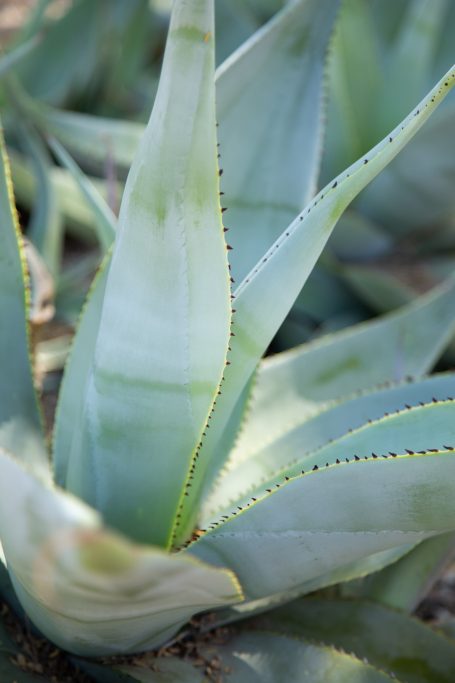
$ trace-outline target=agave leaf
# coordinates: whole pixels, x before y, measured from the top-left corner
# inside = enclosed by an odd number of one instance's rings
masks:
[[[357,681],[364,683],[390,683],[393,679],[366,662],[362,662],[353,656],[328,647],[321,647],[299,638],[262,630],[234,635],[221,645],[209,645],[201,648],[200,653],[209,668],[214,661],[219,665],[221,672],[228,672],[227,679],[233,683],[278,683],[282,681],[304,683],[350,683]],[[141,683],[192,683],[208,681],[203,669],[193,667],[190,663],[174,658],[160,659],[154,662],[154,671],[136,667],[123,666],[119,669]]]
[[[140,540],[168,546],[181,501],[189,487],[201,439],[223,374],[230,333],[230,292],[227,256],[219,205],[216,151],[214,85],[213,10],[212,0],[199,0],[195,3],[180,0],[174,7],[160,86],[146,134],[131,170],[122,204],[118,233],[108,277],[94,359],[84,402],[84,417],[81,433],[74,433],[66,485],[70,490],[102,511],[107,523]],[[181,327],[176,335],[176,321]]]
[[[322,574],[330,572],[379,552],[418,542],[434,535],[452,530],[455,526],[453,512],[454,502],[452,477],[455,470],[455,458],[452,450],[373,458],[370,447],[365,451],[359,451],[359,460],[355,460],[353,451],[341,449],[337,454],[340,464],[322,457],[317,467],[306,469],[304,474],[290,470],[269,486],[228,512],[210,520],[207,531],[186,551],[217,565],[228,566],[235,571],[248,598],[255,599],[290,590],[300,590],[304,584]],[[439,404],[439,408],[446,408],[448,404]],[[416,420],[412,419],[408,423],[415,425]]]
[[[79,320],[92,282],[97,269],[100,265],[100,255],[95,251],[91,251],[83,257],[73,264],[67,267],[59,279],[57,284],[56,303],[56,314],[59,320],[67,322],[75,328]]]
[[[329,62],[329,97],[327,117],[327,138],[322,165],[322,178],[326,180],[352,162],[373,145],[384,132],[378,134],[374,128],[374,109],[378,90],[383,91],[383,81],[379,46],[371,12],[371,3],[361,0],[346,0],[343,4],[337,24]]]
[[[351,683],[356,680],[365,683],[386,683],[392,680],[389,676],[373,668],[370,664],[362,662],[350,655],[333,649],[312,644],[302,639],[265,631],[250,633],[246,632],[234,637],[221,647],[208,647],[202,650],[202,654],[208,659],[212,656],[217,656],[230,671],[229,680],[235,683],[275,683],[282,681],[305,683]]]
[[[157,548],[132,545],[129,541],[102,528],[100,518],[95,512],[68,494],[41,484],[3,451],[0,455],[0,535],[16,593],[30,618],[46,636],[65,649],[80,655],[97,655],[136,651],[155,647],[168,639],[196,612],[241,600],[241,592],[233,574],[178,555],[172,556]],[[10,524],[11,514],[17,522]]]
[[[411,0],[404,15],[399,31],[387,55],[387,64],[383,88],[382,92],[376,93],[376,109],[379,125],[379,135],[386,130],[412,106],[414,102],[422,96],[431,80],[433,62],[440,38],[441,32],[447,13],[449,5],[449,0]],[[408,74],[404,83],[401,77],[403,73]],[[388,93],[386,106],[384,95]]]
[[[41,255],[52,275],[56,277],[59,271],[63,244],[63,224],[59,198],[51,178],[52,164],[46,149],[36,132],[28,125],[19,120],[17,125],[24,152],[29,153],[36,178],[36,190],[35,201],[32,208],[30,223],[28,227],[28,236]]]
[[[282,431],[271,432],[265,419],[262,424],[262,436],[256,440],[248,439],[248,418],[244,427],[242,435],[231,456],[227,468],[205,505],[205,510],[222,508],[238,498],[240,493],[272,477],[282,468],[286,468],[296,460],[296,454],[304,452],[309,455],[299,456],[299,461],[312,459],[312,452],[318,457],[324,453],[344,451],[354,453],[358,450],[365,452],[366,442],[361,447],[351,430],[357,430],[373,420],[380,420],[377,426],[380,431],[388,429],[388,425],[380,421],[383,416],[409,406],[416,406],[421,402],[429,402],[455,395],[455,374],[433,376],[417,382],[364,393],[334,405],[330,405],[312,417],[303,416],[300,420],[282,425]],[[365,429],[370,449],[381,453],[393,448],[400,448],[399,435],[388,448],[382,442],[383,434],[375,438],[374,427]],[[413,448],[413,434],[402,447]],[[398,429],[396,419],[390,429]],[[402,419],[407,425],[408,417],[403,414]],[[416,450],[427,446],[416,446]],[[452,443],[448,435],[447,443]],[[441,437],[446,443],[442,432]],[[326,448],[321,448],[330,443]]]
[[[455,280],[449,280],[440,287],[397,312],[324,337],[315,341],[265,359],[259,366],[248,418],[248,429],[242,434],[239,444],[243,450],[250,450],[254,444],[262,441],[263,425],[267,423],[267,433],[278,433],[287,426],[319,411],[327,401],[348,397],[357,391],[368,390],[381,383],[401,380],[408,376],[419,376],[429,371],[453,335],[455,323]]]
[[[100,320],[100,313],[103,303],[111,256],[109,252],[100,268],[91,288],[81,316],[72,348],[60,388],[55,419],[53,439],[53,463],[55,482],[64,488],[68,472],[68,464],[74,434],[83,429],[85,398],[93,360],[89,350],[94,349],[99,332]]]
[[[85,158],[104,166],[107,160],[111,160],[117,171],[126,176],[144,133],[145,127],[141,124],[85,114],[54,109],[49,107],[44,108],[29,103],[37,121],[48,133],[56,137],[79,158]]]
[[[359,658],[365,658],[373,665],[397,677],[404,683],[452,683],[455,666],[455,650],[453,642],[417,620],[378,605],[351,601],[306,599],[291,604],[275,611],[261,620],[266,628],[273,624],[274,629],[282,629],[288,634],[309,639],[351,652]]]
[[[383,268],[371,264],[367,265],[350,265],[342,266],[342,273],[345,280],[364,302],[371,308],[381,313],[387,312],[410,303],[414,300],[416,294],[411,283],[406,282],[403,271],[398,273],[390,272],[387,267]],[[423,279],[425,275],[425,266],[419,270]],[[430,286],[437,284],[430,279]]]
[[[359,199],[358,206],[368,215],[374,218],[391,231],[402,234],[440,222],[454,205],[453,190],[455,175],[455,145],[453,132],[455,109],[454,103],[449,103],[443,109],[439,110],[410,146],[370,185]],[[387,202],[382,201],[387,196]]]
[[[117,220],[115,215],[104,199],[95,187],[81,170],[63,146],[54,138],[49,138],[48,141],[52,150],[61,164],[69,171],[80,191],[86,200],[88,205],[93,211],[95,226],[99,241],[104,251],[107,251],[112,244],[115,236]]]
[[[51,180],[58,198],[61,213],[68,231],[78,239],[91,245],[96,242],[96,234],[92,209],[86,203],[69,172],[65,169],[54,166],[51,171]],[[32,208],[36,203],[38,190],[36,180],[24,158],[13,151],[9,150],[14,187],[19,201],[26,208]],[[90,176],[90,181],[106,200],[108,194],[106,182]],[[116,183],[116,192],[121,188]]]
[[[94,3],[90,0],[79,0],[59,19],[48,28],[45,39],[38,44],[18,66],[16,71],[26,90],[35,97],[55,103],[62,101],[72,89],[82,91],[92,81],[99,47],[99,35],[105,21],[102,3]],[[80,50],[80,35],[84,35],[84,50]],[[57,53],[59,58],[54,58]]]
[[[217,74],[217,108],[221,157],[226,172],[223,178],[224,201],[229,210],[229,239],[234,249],[232,261],[234,279],[243,279],[283,230],[314,194],[322,139],[322,121],[321,112],[324,68],[327,45],[339,3],[332,0],[297,0],[287,6],[249,40],[220,67]]]
[[[7,73],[24,59],[29,53],[32,50],[41,42],[41,36],[35,35],[14,47],[14,48],[0,57],[0,78],[3,78]]]
[[[303,595],[344,582],[351,582],[344,585],[345,590],[353,585],[352,579],[359,579],[381,570],[401,558],[416,546],[411,544],[389,550],[376,553],[361,560],[347,564],[327,573],[320,574],[316,578],[304,583],[298,590],[290,591],[290,590],[257,600],[243,602],[233,606],[217,611],[211,622],[211,627],[216,628],[272,610],[299,598]],[[360,580],[355,583],[360,585]]]
[[[241,0],[218,0],[215,4],[216,48],[216,61],[218,64],[223,61],[248,38],[256,31],[259,25],[258,19],[248,6]]]
[[[216,506],[210,517],[223,511],[228,511],[236,505],[244,506],[253,496],[258,497],[268,488],[272,487],[284,476],[297,476],[303,469],[306,471],[345,459],[358,459],[359,455],[376,458],[391,453],[424,452],[429,448],[445,448],[445,444],[455,443],[455,429],[449,425],[455,414],[454,399],[438,402],[434,397],[429,403],[416,406],[417,398],[414,394],[410,405],[390,414],[386,412],[384,417],[368,422],[355,429],[347,431],[347,423],[344,428],[343,435],[330,440],[319,448],[306,450],[305,438],[299,439],[299,430],[281,439],[271,448],[272,452],[282,451],[274,463],[268,448],[264,449],[265,453],[266,467],[262,466],[261,459],[252,457],[226,477],[226,484],[223,480],[216,495],[212,496]],[[311,444],[311,424],[308,429],[302,428],[303,434],[307,433]],[[437,430],[437,435],[433,436],[433,430]],[[395,405],[392,398],[391,405]],[[451,384],[453,389],[453,378]]]
[[[20,449],[21,457],[42,476],[47,476],[48,469],[47,456],[42,436],[41,417],[33,382],[30,355],[28,322],[29,294],[26,288],[27,279],[25,259],[12,188],[8,161],[2,136],[0,142],[1,151],[0,170],[0,222],[2,238],[2,248],[0,254],[0,316],[4,329],[8,329],[8,334],[2,334],[0,340],[0,364],[2,379],[0,386],[0,446],[9,449]]]
[[[455,556],[455,534],[447,533],[434,537],[423,542],[393,565],[371,576],[354,591],[355,595],[381,603],[385,605],[411,613],[416,609],[419,603],[430,591],[433,585]]]
[[[285,231],[235,291],[233,328],[235,335],[231,342],[230,367],[226,373],[222,394],[217,401],[217,408],[210,423],[211,428],[202,445],[200,462],[209,464],[208,475],[204,477],[199,464],[199,476],[193,484],[188,502],[200,495],[205,481],[207,487],[224,463],[227,454],[218,449],[217,445],[238,397],[304,284],[338,219],[348,204],[365,185],[389,162],[417,131],[439,102],[443,100],[455,82],[455,66],[430,92],[397,128],[366,155],[320,192],[310,204]],[[189,505],[182,512],[181,532],[177,538],[188,537],[192,525],[191,512],[196,506]]]

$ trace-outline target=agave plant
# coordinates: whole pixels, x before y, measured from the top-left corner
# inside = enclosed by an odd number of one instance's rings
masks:
[[[46,637],[69,652],[85,657],[133,653],[165,645],[194,615],[224,608],[210,625],[245,618],[315,590],[377,571],[411,552],[416,545],[455,530],[453,486],[455,429],[452,373],[423,378],[451,336],[455,323],[454,280],[393,316],[262,362],[261,358],[312,269],[339,217],[353,198],[393,159],[425,122],[455,83],[453,68],[385,139],[331,182],[300,211],[266,252],[261,241],[232,251],[232,271],[240,278],[233,284],[220,197],[215,105],[213,0],[175,0],[161,78],[154,109],[127,179],[117,226],[104,214],[106,244],[110,228],[117,233],[93,284],[77,332],[59,396],[50,467],[28,355],[27,310],[29,295],[5,154],[0,185],[4,250],[1,265],[0,314],[7,332],[0,347],[3,381],[0,387],[0,536],[11,582],[24,611]],[[410,681],[399,662],[381,664],[381,654],[357,652],[358,658],[338,652],[339,643],[323,629],[324,617],[308,617],[322,626],[309,636],[303,618],[279,611],[275,617],[279,635],[264,616],[254,632],[242,630],[222,645],[206,640],[197,651],[213,673],[221,659],[232,680],[387,681],[390,675],[362,661],[363,656]],[[236,72],[244,89],[278,44],[298,72],[298,59],[311,27],[327,41],[337,8],[333,0],[298,0],[288,5],[243,51]],[[150,671],[118,662],[113,667],[127,680],[201,680],[205,673],[185,660],[166,658]],[[440,659],[428,657],[425,665],[441,680],[453,662],[453,650],[439,635],[429,632],[440,648]],[[226,168],[226,185],[236,186],[236,171],[251,193],[248,212],[254,209],[254,158],[246,169]],[[237,91],[227,70],[222,95],[235,134]],[[311,197],[317,153],[302,165],[301,196]],[[291,208],[273,205],[274,187],[269,188],[267,235]],[[302,111],[283,104],[286,115],[278,118],[284,130]],[[116,671],[84,664],[101,681]],[[399,631],[403,623],[378,609],[381,618]],[[251,97],[258,97],[262,82],[251,82]],[[253,123],[244,124],[252,135],[264,132]],[[345,603],[332,607],[342,615],[350,609]],[[236,147],[234,136],[223,144]]]

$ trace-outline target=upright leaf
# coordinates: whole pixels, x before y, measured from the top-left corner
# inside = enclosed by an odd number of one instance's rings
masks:
[[[229,240],[234,249],[232,261],[234,278],[243,278],[294,217],[310,199],[315,189],[322,137],[322,101],[324,68],[327,45],[339,3],[332,0],[294,0],[261,29],[220,67],[217,74],[217,102],[221,163],[225,170],[222,186],[225,195],[223,201],[228,209]]]
[[[104,251],[108,250],[114,240],[116,228],[117,220],[112,210],[107,203],[94,186],[65,149],[55,138],[50,138],[49,143],[54,153],[60,162],[69,172],[72,176],[81,193],[84,197],[93,212],[96,232],[100,244]]]
[[[27,276],[21,236],[16,212],[8,162],[2,136],[1,138],[0,183],[0,228],[2,248],[0,250],[0,320],[3,332],[0,336],[0,373],[2,378],[0,384],[0,446],[7,449],[19,450],[22,458],[44,476],[47,472],[47,458],[42,437],[40,412],[33,382],[29,344],[29,333],[27,319],[29,300],[29,293],[26,286]]]
[[[338,219],[349,203],[390,161],[408,142],[448,93],[455,83],[455,66],[430,92],[402,123],[364,157],[360,159],[322,190],[312,202],[283,233],[255,267],[235,290],[233,330],[235,335],[232,341],[231,366],[227,372],[210,431],[203,446],[202,453],[205,460],[210,462],[209,478],[213,477],[222,465],[227,453],[216,451],[217,443],[238,397],[304,284]]]
[[[230,293],[228,267],[219,202],[216,151],[214,85],[213,0],[180,0],[175,3],[158,94],[147,130],[128,178],[120,214],[118,235],[109,272],[93,364],[87,384],[82,430],[74,432],[66,486],[102,512],[107,523],[140,540],[168,546],[180,504],[189,485],[200,443],[224,369],[230,331]]]

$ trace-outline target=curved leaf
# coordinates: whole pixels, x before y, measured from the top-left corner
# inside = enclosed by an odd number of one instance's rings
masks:
[[[302,473],[285,474],[271,486],[236,509],[211,521],[207,531],[185,551],[217,565],[227,566],[236,572],[248,599],[255,599],[290,590],[300,590],[306,582],[379,552],[418,542],[432,536],[455,528],[455,499],[454,492],[455,456],[452,450],[429,452],[424,454],[372,457],[369,449],[359,453],[359,460],[354,460],[352,451],[341,450],[338,458],[348,455],[348,462],[320,461],[318,468]],[[433,428],[436,436],[439,424]]]
[[[361,659],[366,658],[371,664],[380,668],[404,683],[452,683],[455,666],[455,650],[454,643],[417,620],[378,605],[351,601],[306,599],[291,604],[272,613],[263,619],[265,627],[271,626],[288,634],[309,639],[351,652]]]
[[[381,422],[377,424],[378,431],[390,428],[392,435],[393,445],[384,446],[380,436],[375,437],[375,425],[365,428],[365,440],[362,447],[355,443],[355,434],[350,434],[369,422],[379,420],[384,416],[406,408],[435,400],[443,400],[455,395],[455,374],[450,373],[432,377],[413,383],[409,383],[360,395],[328,407],[312,417],[303,416],[301,420],[294,422],[290,420],[282,431],[275,432],[269,431],[266,417],[262,424],[262,438],[248,440],[249,450],[244,447],[246,439],[241,440],[234,449],[227,467],[205,508],[220,509],[239,497],[239,493],[272,477],[281,469],[295,462],[297,453],[306,453],[298,458],[305,468],[305,462],[309,462],[313,451],[316,458],[324,459],[324,453],[348,453],[377,451],[381,453],[393,448],[401,450],[405,447],[419,449],[431,445],[417,446],[412,426],[406,445],[400,444],[397,424],[398,420],[387,423]],[[428,428],[433,445],[445,443],[444,432],[435,437],[436,441],[432,441],[435,427],[432,421],[433,417],[429,415],[422,430]],[[406,424],[409,420],[409,416],[404,414],[403,419]],[[248,422],[242,434],[248,434]],[[450,406],[448,414],[452,415],[453,410]],[[448,435],[447,442],[453,442]],[[365,445],[370,449],[365,451]]]
[[[4,452],[0,452],[0,537],[18,597],[30,618],[44,634],[61,647],[76,654],[87,655],[117,654],[153,648],[165,642],[195,613],[238,601],[243,596],[234,575],[228,570],[220,570],[187,557],[167,554],[160,549],[135,545],[103,528],[98,514],[67,493],[42,485]]]
[[[2,379],[0,386],[0,447],[19,450],[22,458],[41,476],[48,477],[48,468],[47,455],[42,436],[41,417],[33,382],[29,343],[28,317],[29,295],[26,285],[27,281],[25,258],[22,248],[22,241],[15,206],[9,167],[2,135],[0,141],[1,152],[0,169],[0,229],[2,245],[0,252],[0,319],[3,330],[8,330],[8,334],[1,334],[0,339],[0,368]]]
[[[19,122],[18,131],[20,132],[21,144],[30,155],[36,178],[36,189],[35,200],[31,213],[31,218],[27,233],[29,238],[42,256],[51,274],[56,277],[60,271],[63,243],[63,224],[59,197],[57,193],[55,185],[52,181],[52,164],[48,153],[40,138],[32,128]]]
[[[231,342],[230,367],[226,373],[222,393],[217,402],[217,409],[211,421],[211,428],[201,448],[201,458],[210,463],[210,468],[205,479],[206,486],[216,475],[226,458],[226,453],[217,450],[217,443],[241,392],[305,282],[338,219],[351,200],[381,171],[417,131],[455,84],[455,66],[432,90],[408,117],[387,137],[322,191],[278,239],[257,265],[235,290],[233,327],[235,335]],[[199,496],[203,486],[202,480],[192,490],[194,496]],[[188,536],[191,525],[187,522],[185,530]]]
[[[239,442],[246,451],[256,442],[261,442],[264,422],[269,433],[278,433],[287,425],[319,412],[329,400],[341,398],[386,382],[401,380],[408,376],[418,376],[428,372],[452,337],[455,330],[455,279],[451,279],[406,307],[387,316],[363,323],[265,359],[259,366],[248,418],[248,427]]]
[[[455,533],[449,533],[437,536],[423,542],[393,565],[370,576],[354,593],[365,599],[370,599],[388,606],[411,613],[416,609],[420,601],[428,594],[432,587],[455,557]]]
[[[88,205],[93,211],[95,227],[99,241],[104,251],[107,251],[113,242],[115,237],[117,219],[113,212],[98,191],[84,174],[62,145],[54,138],[49,138],[48,141],[52,150],[60,162],[69,172],[72,176],[81,193],[84,197]]]
[[[74,436],[82,429],[84,414],[85,397],[93,360],[90,350],[94,350],[99,330],[100,320],[100,313],[103,303],[111,255],[108,253],[93,283],[80,318],[70,354],[65,369],[59,393],[54,425],[53,440],[53,465],[55,479],[58,485],[64,487],[68,471],[68,464]]]
[[[208,647],[201,652],[208,658],[212,655],[218,655],[223,665],[230,670],[229,679],[233,683],[277,683],[282,680],[291,683],[352,683],[358,681],[364,683],[386,683],[392,680],[389,676],[373,668],[370,664],[362,662],[350,655],[331,648],[317,646],[299,639],[271,632],[260,632],[251,633],[245,632],[233,638],[222,647]]]

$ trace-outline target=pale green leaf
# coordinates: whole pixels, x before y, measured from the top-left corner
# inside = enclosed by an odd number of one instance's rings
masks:
[[[420,544],[396,563],[379,572],[372,575],[355,591],[355,595],[376,601],[403,611],[412,612],[416,609],[419,603],[430,591],[433,585],[455,557],[455,534],[447,533],[427,540]]]
[[[217,656],[230,671],[228,680],[234,683],[320,683],[385,683],[393,681],[388,675],[379,671],[366,662],[362,662],[351,655],[331,648],[314,645],[301,639],[278,634],[272,626],[271,631],[245,632],[233,637],[223,647],[209,646],[202,650],[204,657]]]
[[[92,354],[99,331],[100,321],[100,313],[103,303],[111,255],[108,253],[93,283],[83,310],[67,363],[60,388],[55,419],[53,438],[53,462],[54,476],[57,484],[64,487],[68,472],[68,462],[71,452],[74,436],[83,428],[85,397],[93,360]]]
[[[410,394],[410,403],[398,410],[392,396],[388,406],[393,411],[348,431],[348,422],[343,426],[338,423],[339,414],[336,408],[332,424],[329,416],[326,428],[343,433],[328,440],[317,436],[318,426],[325,420],[316,419],[278,439],[276,443],[264,448],[264,466],[260,457],[251,456],[237,468],[223,477],[219,487],[212,497],[212,503],[216,505],[209,514],[210,518],[223,512],[227,512],[237,505],[244,506],[253,496],[258,497],[284,477],[298,476],[303,470],[308,471],[314,467],[328,466],[342,460],[375,458],[390,454],[410,452],[425,452],[429,449],[444,449],[446,444],[455,444],[455,429],[452,423],[455,416],[454,399],[429,399],[429,403],[418,402],[419,388]],[[453,388],[454,382],[452,376],[442,390],[447,397],[447,384]],[[311,448],[318,439],[324,443],[321,447]],[[307,433],[309,443],[306,449],[305,437]],[[424,387],[422,393],[428,395]],[[347,408],[345,403],[340,408]],[[273,453],[278,454],[273,460]]]
[[[46,149],[41,140],[32,127],[19,121],[17,125],[22,147],[31,159],[31,164],[34,171],[36,187],[35,200],[31,209],[31,217],[28,227],[27,235],[42,256],[51,274],[56,277],[60,269],[63,243],[63,228],[59,197],[51,177],[52,169],[52,164]]]
[[[242,447],[248,449],[257,441],[261,442],[264,423],[268,432],[276,433],[284,426],[319,411],[327,401],[347,397],[356,391],[369,389],[381,383],[400,380],[408,376],[419,376],[429,371],[455,332],[455,280],[449,280],[439,288],[420,298],[410,305],[394,313],[321,338],[315,341],[265,359],[259,366],[248,419],[248,430],[243,434],[244,443]]]
[[[223,61],[248,38],[256,31],[259,25],[258,19],[248,6],[243,0],[216,0],[215,7],[216,45],[216,61],[218,64]]]
[[[358,205],[361,210],[378,221],[395,234],[405,234],[417,229],[439,223],[454,206],[453,188],[455,177],[455,137],[453,133],[455,112],[455,104],[449,103],[445,107],[438,111],[416,138],[365,191],[359,199]]]
[[[90,0],[78,0],[64,15],[49,26],[44,40],[34,47],[18,66],[16,71],[27,92],[35,97],[55,103],[61,102],[72,91],[81,91],[92,83],[95,72],[96,59],[100,48],[98,38],[105,21],[104,5]],[[81,36],[84,36],[83,49],[81,51]]]
[[[58,198],[60,209],[68,231],[82,241],[92,245],[96,242],[96,235],[93,212],[81,194],[69,172],[61,167],[53,167],[51,171],[51,180]],[[32,208],[36,202],[38,189],[36,180],[31,170],[23,157],[10,150],[12,176],[16,193],[19,201],[24,208]],[[90,181],[106,200],[108,196],[108,186],[106,182],[90,177]],[[119,195],[120,191],[119,183],[114,183],[115,194]]]
[[[68,170],[93,213],[94,217],[95,228],[97,232],[98,239],[104,251],[108,250],[114,240],[117,223],[117,219],[112,210],[94,186],[61,144],[54,138],[49,138],[48,141],[52,150],[61,164]]]
[[[210,465],[206,482],[214,478],[226,458],[226,454],[217,450],[217,443],[225,427],[230,414],[242,390],[303,286],[338,219],[349,203],[371,179],[375,177],[412,137],[450,90],[455,83],[455,66],[430,92],[416,108],[398,127],[363,158],[359,160],[319,193],[311,203],[284,232],[256,266],[235,290],[233,328],[235,335],[231,342],[232,350],[229,357],[231,365],[226,372],[221,395],[217,401],[217,408],[211,421],[211,428],[203,442],[200,460]],[[190,492],[195,497],[199,496],[203,485],[204,477],[200,476]],[[185,515],[181,537],[189,535],[191,524],[190,515]]]
[[[364,0],[344,0],[329,57],[328,80],[329,90],[326,141],[322,165],[322,177],[324,182],[356,159],[380,138],[384,132],[377,133],[375,123],[375,108],[377,92],[383,90],[383,80],[377,31],[371,13],[371,3]]]
[[[237,575],[248,599],[255,599],[290,590],[302,590],[306,582],[377,553],[420,541],[455,528],[455,501],[454,490],[455,458],[453,450],[427,451],[423,454],[391,456],[386,451],[375,458],[371,456],[370,440],[367,450],[357,452],[360,460],[355,460],[353,451],[341,448],[337,453],[340,463],[322,456],[317,468],[305,470],[305,474],[290,471],[275,479],[274,483],[234,509],[213,519],[206,531],[187,551],[213,564],[230,567]],[[438,440],[439,423],[447,420],[447,411],[441,410],[444,419],[432,421],[433,440]],[[415,428],[417,420],[411,419],[408,426]],[[414,411],[423,417],[419,408],[405,413],[410,415]],[[455,428],[452,413],[452,440]],[[448,404],[439,404],[439,408],[446,408]]]
[[[4,77],[8,72],[25,58],[29,53],[32,50],[41,42],[41,36],[36,35],[21,43],[5,54],[0,57],[0,78]]]
[[[411,107],[415,101],[422,97],[431,81],[433,63],[450,2],[450,0],[411,0],[403,17],[398,34],[388,51],[383,90],[375,93],[375,113],[378,119],[379,134],[382,134]],[[401,75],[406,74],[404,82]]]
[[[144,133],[145,128],[142,124],[79,113],[35,106],[33,112],[38,123],[50,134],[58,138],[64,146],[71,150],[77,157],[90,159],[103,167],[107,161],[111,162],[124,177],[129,169]]]
[[[0,536],[17,594],[29,617],[42,632],[59,646],[76,654],[89,655],[116,654],[153,648],[165,642],[195,613],[241,600],[241,591],[233,574],[178,555],[169,555],[157,548],[132,545],[129,541],[102,528],[98,514],[68,494],[41,484],[3,451],[0,455]]]
[[[409,383],[357,395],[340,403],[330,404],[311,418],[303,413],[301,418],[283,423],[280,430],[274,432],[268,425],[267,418],[263,419],[261,434],[255,433],[254,438],[248,438],[248,418],[241,436],[232,453],[227,467],[205,505],[205,509],[220,509],[239,498],[239,494],[263,481],[267,481],[279,471],[297,460],[312,458],[313,450],[316,458],[324,458],[324,453],[343,452],[354,454],[358,450],[365,453],[373,451],[384,452],[394,448],[400,449],[398,416],[389,423],[380,421],[377,425],[365,428],[365,439],[361,447],[352,432],[391,413],[434,400],[443,400],[455,395],[455,374],[450,373],[445,375],[433,376],[414,383]],[[393,443],[386,448],[382,439],[388,428],[393,435]],[[431,435],[436,427],[431,423],[432,412],[424,411],[429,421],[424,421]],[[413,449],[414,433],[401,448]],[[439,443],[439,434],[435,441],[415,448],[433,447]],[[443,431],[440,435],[443,443],[451,443],[450,435],[445,442]],[[402,420],[406,425],[410,418],[403,414]],[[449,415],[454,410],[450,406]],[[364,450],[368,444],[369,451]]]
[[[179,511],[191,479],[198,448],[223,374],[230,332],[230,292],[227,257],[220,211],[216,152],[214,82],[213,7],[212,0],[178,1],[174,8],[159,91],[147,130],[129,176],[120,213],[118,233],[108,277],[94,359],[85,396],[82,429],[73,438],[66,487],[100,510],[108,523],[136,539],[168,546]]]
[[[0,185],[0,228],[2,247],[0,254],[0,319],[3,329],[9,332],[0,336],[0,371],[3,379],[0,385],[0,446],[9,449],[18,449],[23,459],[43,476],[47,476],[48,466],[46,453],[42,436],[41,417],[33,382],[29,345],[30,341],[27,321],[29,304],[29,294],[26,288],[27,280],[25,258],[15,205],[8,160],[1,136]]]
[[[452,683],[455,669],[455,650],[454,643],[417,620],[378,605],[353,601],[306,599],[291,604],[272,613],[263,619],[264,626],[279,630],[283,629],[285,633],[305,638],[353,653],[357,657],[364,659],[405,683]]]
[[[233,247],[232,265],[234,278],[243,279],[301,209],[309,202],[315,190],[322,137],[322,101],[324,68],[327,46],[339,3],[333,0],[298,0],[290,3],[264,27],[258,31],[219,68],[217,75],[217,103],[221,164],[225,169],[222,185],[224,205],[228,207],[229,240]]]

